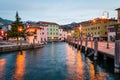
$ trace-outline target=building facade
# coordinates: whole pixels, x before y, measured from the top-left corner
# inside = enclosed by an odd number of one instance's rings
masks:
[[[48,27],[44,26],[46,25],[41,25],[40,23],[39,27],[41,28],[40,35],[41,42],[43,43],[48,41]]]
[[[116,9],[117,11],[117,15],[118,23],[120,23],[120,8]]]
[[[41,34],[41,29],[39,25],[34,22],[27,22],[24,26],[25,29],[26,27],[26,39],[28,43],[33,44],[41,43],[41,37],[40,32]]]
[[[65,29],[59,28],[59,40],[63,40],[67,39],[67,31],[63,30]]]
[[[91,21],[93,20],[87,21],[88,23],[84,26],[83,27],[85,28],[86,36],[88,36],[89,39],[93,39],[97,38],[99,40],[107,40],[109,38],[108,33],[108,26],[116,23],[118,21],[114,19],[106,19],[102,20],[101,18],[96,18],[94,22]]]
[[[40,36],[40,28],[38,27],[29,27],[29,29],[28,27],[26,31],[27,35],[27,42],[31,44],[40,44],[41,43]]]
[[[47,37],[48,41],[57,41],[59,37],[59,25],[57,23],[49,22],[38,22],[38,23],[46,26],[47,28],[47,33],[48,39]]]

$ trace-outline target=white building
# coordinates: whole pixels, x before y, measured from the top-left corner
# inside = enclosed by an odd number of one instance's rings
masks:
[[[67,39],[67,32],[61,28],[59,28],[59,40],[63,40]]]
[[[28,27],[26,31],[27,35],[27,42],[31,44],[40,44],[41,43],[40,36],[40,28],[38,27],[29,27],[29,29]]]

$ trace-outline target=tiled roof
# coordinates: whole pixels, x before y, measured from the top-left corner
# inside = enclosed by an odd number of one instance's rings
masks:
[[[59,24],[52,22],[48,22],[40,21],[37,23],[44,24],[52,24],[57,25]]]

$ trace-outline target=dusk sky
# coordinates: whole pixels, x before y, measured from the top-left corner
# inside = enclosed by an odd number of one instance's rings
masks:
[[[79,22],[92,19],[97,17],[101,17],[103,12],[105,11],[109,12],[110,15],[108,16],[113,17],[117,17],[117,14],[115,10],[116,8],[120,8],[120,0],[0,0],[0,17],[5,18],[3,19],[15,20],[15,15],[17,10],[19,13],[19,15],[22,19],[22,21],[29,21],[27,20],[34,21],[44,21],[55,22],[59,24],[68,24],[74,22]]]

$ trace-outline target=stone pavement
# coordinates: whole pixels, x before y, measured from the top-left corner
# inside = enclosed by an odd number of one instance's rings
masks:
[[[109,42],[109,49],[107,49],[107,42],[98,42],[98,51],[108,54],[114,56],[114,52],[115,44],[114,42]],[[94,42],[89,41],[88,44],[89,49],[90,48],[94,48]],[[84,40],[82,45],[85,46],[85,42]]]

